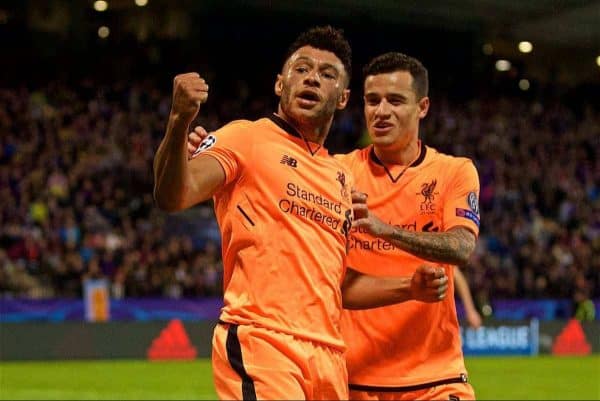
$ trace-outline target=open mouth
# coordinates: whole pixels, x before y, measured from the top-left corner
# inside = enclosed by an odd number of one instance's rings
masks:
[[[376,123],[372,126],[377,129],[387,129],[393,127],[393,124],[386,122],[381,121]]]
[[[299,93],[298,93],[297,97],[301,100],[310,103],[315,103],[321,100],[318,94],[314,92],[305,90]]]
[[[388,135],[387,134],[394,129],[394,125],[388,122],[382,121],[380,121],[372,125],[373,128],[372,131],[376,136]]]

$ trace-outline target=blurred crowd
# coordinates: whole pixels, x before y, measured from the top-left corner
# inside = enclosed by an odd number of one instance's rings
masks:
[[[443,151],[473,158],[478,169],[481,183],[480,204],[482,226],[477,248],[466,269],[472,289],[479,305],[486,304],[492,298],[572,298],[576,304],[581,299],[598,298],[600,294],[600,156],[600,114],[589,104],[583,103],[577,111],[558,101],[541,102],[512,99],[487,99],[471,101],[461,107],[447,103],[434,105],[432,114],[425,121],[424,137],[426,142]]]
[[[89,278],[108,278],[113,298],[155,296],[176,298],[219,295],[222,291],[222,269],[219,240],[210,202],[171,216],[155,208],[152,196],[154,152],[162,138],[170,106],[170,93],[147,82],[100,85],[88,80],[73,86],[54,82],[44,87],[0,89],[0,297],[50,298],[82,296],[82,283]],[[501,298],[559,298],[600,297],[600,114],[589,105],[576,110],[558,102],[547,103],[507,98],[481,99],[458,103],[435,95],[429,115],[423,122],[421,135],[425,143],[449,153],[474,159],[481,179],[481,231],[477,249],[465,271],[478,304]],[[212,98],[197,122],[212,130],[234,118],[256,118],[274,111],[271,97],[253,97],[241,82],[234,98]],[[343,152],[366,143],[360,101],[338,115],[327,145],[331,152]]]

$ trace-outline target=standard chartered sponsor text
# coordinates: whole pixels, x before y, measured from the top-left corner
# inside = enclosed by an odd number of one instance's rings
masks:
[[[322,206],[338,214],[342,215],[342,207],[341,202],[335,202],[330,200],[323,196],[304,189],[296,184],[290,182],[287,185],[287,195],[291,197],[296,197],[303,200],[317,205]]]
[[[350,236],[349,245],[350,249],[356,248],[366,250],[385,250],[387,251],[397,249],[393,244],[386,240],[383,240],[378,238],[370,240],[362,240],[354,236]]]
[[[307,218],[330,227],[335,230],[340,226],[341,218],[335,217],[329,214],[324,213],[318,209],[307,205],[303,202],[298,202],[294,199],[284,198],[279,200],[279,207],[283,212]],[[321,195],[304,189],[293,183],[288,183],[286,187],[286,194],[290,197],[300,199],[318,206],[321,206],[337,214],[341,215],[342,211],[342,207],[341,202],[334,202]]]
[[[360,228],[352,227],[349,243],[350,250],[354,248],[365,250],[377,250],[390,251],[399,249],[390,242],[386,240],[370,236],[365,228]],[[394,224],[390,221],[388,223],[396,227],[411,231],[416,231],[416,221],[410,223],[400,224]]]

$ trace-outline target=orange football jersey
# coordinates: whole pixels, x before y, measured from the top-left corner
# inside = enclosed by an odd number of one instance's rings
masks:
[[[397,387],[412,386],[466,375],[453,293],[453,268],[448,264],[445,271],[449,278],[448,296],[440,303],[425,303],[414,301],[363,311],[343,311],[342,332],[347,345],[347,361],[350,385]],[[368,193],[368,206],[372,212],[386,222],[408,230],[427,232],[446,231],[455,226],[465,226],[478,236],[479,220],[478,200],[479,192],[479,181],[476,169],[470,159],[448,156],[422,144],[419,157],[407,168],[400,166],[384,166],[376,157],[372,146],[336,157],[354,173],[356,189]],[[397,248],[390,243],[353,229],[349,245],[348,266],[365,273],[376,275],[411,275],[420,264],[434,265]]]
[[[200,146],[201,152],[217,159],[225,171],[226,183],[214,196],[215,210],[222,237],[222,252],[224,267],[224,305],[220,319],[228,323],[259,326],[344,349],[344,345],[340,332],[341,296],[340,286],[345,272],[347,239],[352,220],[351,199],[352,178],[348,169],[330,155],[326,149],[314,143],[307,142],[297,131],[277,115],[255,121],[239,121],[231,123],[206,138]]]

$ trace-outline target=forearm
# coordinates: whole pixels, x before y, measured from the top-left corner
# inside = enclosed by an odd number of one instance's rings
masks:
[[[429,261],[438,262],[456,265],[461,265],[466,264],[475,246],[475,237],[471,232],[464,228],[460,228],[446,232],[416,232],[403,229],[391,225],[387,225],[386,229],[378,236],[388,241],[396,247],[421,258]]]
[[[180,210],[184,208],[188,186],[187,145],[187,140],[186,135],[188,128],[187,122],[175,116],[171,116],[169,119],[166,133],[156,153],[154,160],[154,195],[158,206],[162,209],[170,211]]]
[[[348,269],[342,288],[343,307],[347,309],[369,309],[393,304],[413,299],[411,291],[411,277],[380,277],[362,274],[353,270]]]

